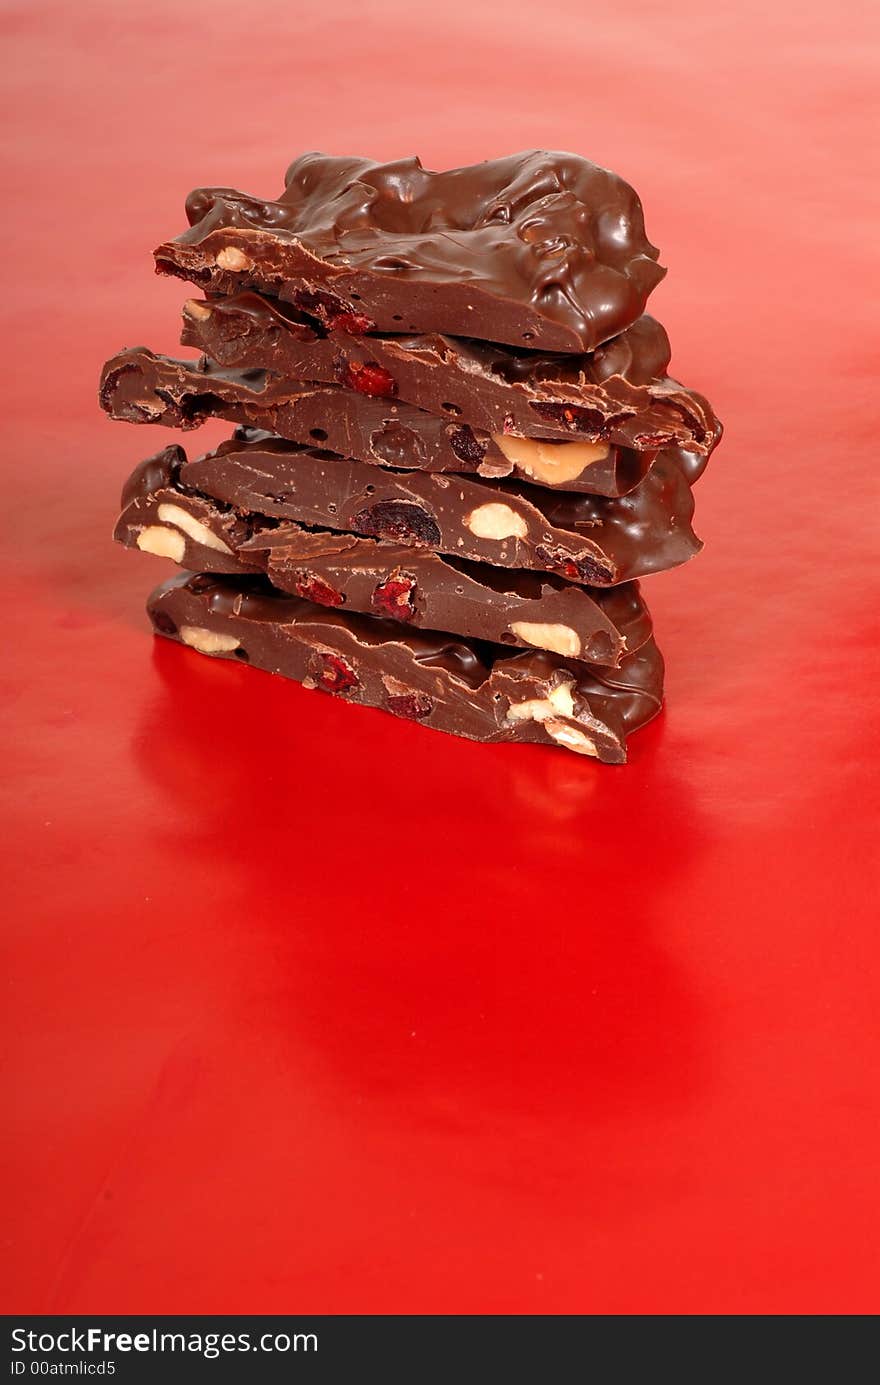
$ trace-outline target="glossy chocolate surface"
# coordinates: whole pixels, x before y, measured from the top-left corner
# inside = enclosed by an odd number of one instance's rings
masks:
[[[243,575],[264,573],[266,565],[257,555],[241,551],[249,542],[276,527],[277,522],[260,516],[243,515],[230,506],[179,485],[179,475],[188,458],[179,445],[170,445],[137,465],[126,482],[121,494],[121,510],[113,531],[113,538],[125,546],[167,558],[189,568],[197,567],[201,571]]]
[[[641,205],[633,189],[615,174],[573,154],[535,150],[437,174],[424,169],[416,157],[387,163],[310,153],[298,158],[287,171],[284,191],[277,201],[264,200],[227,188],[204,188],[191,193],[186,206],[190,229],[156,250],[157,269],[224,293],[250,287],[269,292],[335,326],[343,318],[365,331],[441,332],[551,351],[587,351],[627,328],[642,314],[648,295],[665,274],[646,235]]]
[[[405,628],[396,622],[330,610],[274,590],[264,579],[182,574],[153,591],[147,609],[156,632],[214,657],[236,659],[367,706],[382,708],[421,724],[481,742],[528,741],[560,746],[613,764],[625,761],[625,737],[656,715],[662,703],[663,664],[652,638],[615,670],[591,666],[536,652],[515,654],[491,644]]]

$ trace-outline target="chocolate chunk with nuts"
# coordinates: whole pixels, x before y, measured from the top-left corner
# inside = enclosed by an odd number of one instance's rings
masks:
[[[491,483],[478,478],[377,468],[318,449],[308,449],[267,434],[246,430],[181,470],[181,483],[240,511],[428,547],[437,551],[501,567],[546,570],[590,586],[609,586],[679,565],[699,551],[700,543],[692,531],[693,497],[678,457],[672,450],[663,452],[637,490],[617,499],[542,490],[515,482]]]
[[[362,378],[365,392],[396,397],[448,422],[451,417],[462,422],[448,434],[454,452],[464,463],[500,465],[505,460],[524,479],[540,483],[596,490],[596,479],[609,470],[609,444],[624,449],[623,460],[633,470],[635,461],[626,448],[643,452],[674,444],[709,452],[720,428],[707,401],[669,377],[670,348],[665,330],[647,315],[618,337],[586,355],[552,355],[442,335],[358,337],[338,330],[329,333],[285,304],[251,292],[184,304],[182,341],[227,367],[261,367],[282,379],[348,383]],[[516,446],[517,439],[544,442],[543,448]]]
[[[127,546],[170,559],[181,565],[219,573],[254,573],[262,570],[263,565],[247,554],[239,555],[241,548],[261,530],[270,530],[276,522],[260,517],[245,521],[230,507],[180,485],[180,472],[187,459],[182,447],[171,445],[138,465],[127,481],[122,492],[122,510],[114,530],[114,538]]]
[[[327,609],[278,592],[259,579],[206,578],[184,573],[155,590],[147,607],[157,633],[215,657],[236,658],[362,705],[383,708],[425,726],[484,742],[526,741],[558,746],[611,763],[624,762],[626,737],[656,714],[662,703],[663,663],[652,638],[615,670],[574,662],[544,652],[514,653],[477,641],[410,629],[398,623]]]
[[[470,473],[494,479],[515,475],[540,486],[611,495],[627,493],[644,477],[656,451],[638,452],[603,441],[532,439],[475,429],[376,391],[355,390],[340,384],[289,380],[260,369],[222,367],[204,357],[197,361],[173,360],[139,346],[119,353],[104,366],[99,395],[103,409],[115,420],[192,429],[213,417],[260,428],[306,445],[317,444],[370,463],[429,471]]]
[[[341,323],[361,331],[444,332],[554,351],[587,351],[625,329],[642,314],[648,295],[663,276],[657,252],[646,237],[641,206],[634,190],[615,174],[573,154],[534,150],[445,172],[428,172],[416,157],[383,164],[366,159],[305,154],[288,167],[282,196],[272,202],[227,188],[202,188],[189,195],[186,208],[190,229],[156,249],[157,269],[225,293],[251,287],[274,293],[331,326]]]
[[[309,529],[255,515],[242,516],[193,490],[185,491],[176,480],[186,457],[180,448],[170,448],[139,466],[125,492],[126,502],[114,533],[120,542],[205,571],[230,574],[264,571],[277,588],[321,605],[392,618],[416,627],[455,631],[464,636],[512,646],[544,649],[593,663],[615,665],[650,638],[651,619],[635,583],[591,591],[550,574],[502,569],[441,555],[423,547],[381,542],[371,538]],[[194,533],[182,514],[190,515],[202,528]]]

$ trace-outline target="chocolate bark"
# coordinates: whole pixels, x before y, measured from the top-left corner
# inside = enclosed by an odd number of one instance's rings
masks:
[[[382,708],[432,728],[483,742],[525,741],[556,745],[611,763],[624,763],[626,736],[655,716],[662,703],[663,662],[652,638],[616,670],[575,663],[549,654],[534,652],[513,655],[498,646],[403,628],[399,623],[327,609],[277,592],[261,579],[216,577],[183,573],[160,587],[149,597],[147,609],[156,632],[217,658],[236,659],[367,706]]]
[[[309,532],[283,526],[258,535],[245,546],[245,553],[257,550],[266,561],[266,572],[274,586],[322,604],[393,618],[415,627],[454,632],[458,635],[502,644],[542,649],[591,663],[616,666],[651,636],[651,621],[635,582],[592,593],[552,575],[499,569],[413,547],[342,534]]]
[[[516,469],[511,456],[526,454],[527,471],[548,470],[559,476],[567,490],[616,495],[629,492],[645,476],[656,453],[640,453],[590,441],[562,444],[529,442],[519,438],[494,438],[465,424],[437,417],[405,402],[380,398],[339,385],[291,381],[258,369],[232,370],[207,360],[177,361],[138,346],[119,353],[105,364],[100,383],[100,403],[114,420],[192,429],[212,416],[250,425],[307,445],[319,442],[330,450],[370,463],[417,470],[505,476]]]
[[[627,496],[615,499],[542,490],[516,482],[490,482],[476,478],[380,468],[244,428],[231,439],[181,470],[180,483],[241,511],[428,548],[500,567],[550,571],[587,586],[608,586],[679,565],[702,547],[692,530],[693,497],[678,454],[670,449],[660,455],[643,483]]]
[[[182,344],[196,347],[223,366],[260,367],[288,379],[338,383],[379,396],[405,400],[453,425],[457,422],[493,439],[503,459],[509,435],[531,439],[607,441],[622,447],[648,451],[674,443],[710,451],[720,428],[707,401],[667,376],[671,352],[666,331],[653,319],[644,315],[630,329],[586,355],[550,355],[442,335],[362,337],[338,330],[327,333],[318,323],[286,305],[254,293],[190,301],[184,305]],[[557,484],[573,478],[564,447],[557,460],[569,472]],[[533,471],[525,479],[542,480]]]
[[[207,572],[244,575],[264,573],[267,565],[258,552],[250,554],[241,550],[250,541],[266,535],[277,525],[277,521],[254,515],[242,515],[230,506],[179,486],[179,474],[187,459],[184,450],[176,445],[171,445],[137,465],[123,487],[120,513],[112,537],[125,546],[168,558],[181,565]]]
[[[280,199],[268,202],[228,188],[197,189],[186,201],[190,229],[155,251],[157,269],[227,293],[250,287],[269,292],[334,326],[341,320],[361,331],[441,332],[551,351],[587,351],[630,326],[642,313],[649,294],[666,272],[657,265],[658,252],[646,238],[641,205],[633,189],[614,174],[570,153],[528,152],[440,173],[426,171],[416,157],[383,164],[364,159],[305,154],[289,167]]]
[[[127,546],[170,558],[183,566],[207,572],[232,574],[265,571],[275,587],[323,605],[387,617],[415,627],[446,631],[495,643],[546,649],[592,663],[617,665],[651,636],[651,619],[635,583],[592,593],[556,577],[520,571],[507,571],[440,555],[425,549],[377,542],[373,539],[285,525],[276,528],[260,516],[237,517],[236,512],[179,485],[178,476],[186,459],[181,447],[171,446],[138,467],[127,484],[114,537]]]

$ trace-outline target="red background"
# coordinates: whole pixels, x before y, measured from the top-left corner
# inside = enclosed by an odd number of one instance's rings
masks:
[[[269,1311],[629,1313],[873,1312],[878,1306],[877,576],[876,387],[866,334],[876,307],[877,182],[866,179],[877,52],[869,5],[743,1],[719,15],[701,1],[408,3],[36,3],[4,4],[5,400],[3,691],[13,716],[3,762],[7,1056],[6,1311]],[[729,432],[698,491],[699,560],[645,584],[668,665],[668,712],[633,742],[630,766],[613,770],[555,750],[475,747],[150,639],[141,606],[168,566],[109,543],[118,490],[130,467],[171,435],[108,424],[94,402],[101,360],[126,343],[174,351],[183,285],[153,278],[150,249],[181,226],[189,187],[220,182],[275,196],[288,159],[308,148],[391,157],[414,151],[438,168],[531,146],[577,150],[616,168],[639,188],[669,275],[652,302],[673,336],[675,373],[713,398]]]

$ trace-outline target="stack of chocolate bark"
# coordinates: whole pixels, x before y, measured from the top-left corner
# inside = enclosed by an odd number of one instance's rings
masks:
[[[156,251],[157,270],[196,283],[204,296],[185,303],[182,343],[203,353],[187,362],[129,348],[106,363],[101,384],[101,405],[113,419],[191,429],[211,417],[237,424],[231,439],[194,461],[173,445],[139,465],[125,486],[116,536],[123,544],[172,559],[187,570],[152,593],[147,607],[156,631],[212,656],[239,659],[345,698],[480,741],[535,741],[622,763],[627,736],[661,708],[663,668],[637,578],[684,563],[701,548],[692,528],[693,488],[721,431],[706,400],[670,378],[666,331],[643,310],[662,274],[634,191],[617,176],[574,155],[533,152],[443,173],[426,172],[415,158],[388,164],[310,154],[292,163],[281,199],[269,203],[225,188],[196,191],[186,203],[191,228]]]

